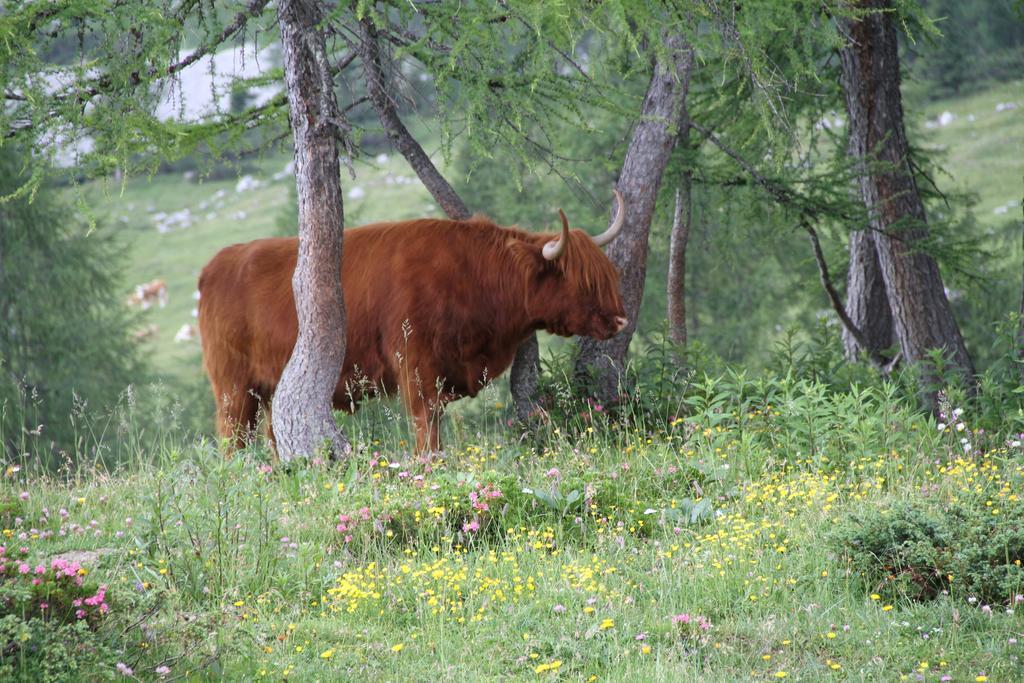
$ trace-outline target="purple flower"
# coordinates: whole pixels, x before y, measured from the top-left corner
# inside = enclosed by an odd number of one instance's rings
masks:
[[[126,664],[122,662],[118,662],[116,665],[116,670],[124,676],[129,677],[133,675],[133,669]]]

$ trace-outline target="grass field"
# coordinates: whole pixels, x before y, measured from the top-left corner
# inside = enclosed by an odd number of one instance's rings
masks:
[[[1020,435],[986,433],[958,420],[941,430],[881,389],[833,396],[814,384],[782,380],[770,385],[711,383],[693,389],[686,418],[653,424],[636,415],[611,424],[596,410],[553,426],[539,451],[516,442],[511,430],[489,429],[465,435],[442,458],[419,458],[364,419],[358,450],[347,463],[283,468],[258,449],[224,461],[213,444],[187,444],[168,438],[111,471],[80,465],[73,473],[41,474],[29,462],[7,471],[2,490],[6,559],[0,551],[0,597],[18,596],[25,619],[41,613],[39,602],[58,615],[74,595],[102,598],[107,614],[83,607],[83,632],[52,636],[41,621],[0,620],[13,645],[0,654],[0,673],[35,681],[52,665],[62,680],[117,676],[130,669],[138,679],[449,681],[519,680],[640,681],[832,680],[1013,681],[1024,675],[1019,650],[1024,628],[1015,609],[1024,592],[1020,527],[1024,474]],[[908,559],[908,566],[879,559],[874,573],[862,568],[873,556],[848,552],[837,540],[854,519],[909,502],[939,514],[950,505],[968,506],[982,519],[975,528],[933,528],[927,520],[896,524],[873,541]],[[66,593],[54,588],[46,572],[55,557],[81,561],[85,587]],[[125,416],[122,441],[161,416]],[[985,583],[988,569],[1003,571],[1003,583]],[[44,586],[33,593],[27,582],[41,575]],[[67,657],[75,662],[74,676],[59,666]],[[922,595],[922,581],[937,587]]]

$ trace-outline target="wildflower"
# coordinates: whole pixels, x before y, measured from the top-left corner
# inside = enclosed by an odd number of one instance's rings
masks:
[[[476,518],[470,521],[463,524],[462,531],[466,532],[474,533],[480,530],[480,523]]]
[[[784,678],[788,676],[788,672],[787,672],[783,670],[779,670],[775,672],[774,677],[780,679]]]
[[[24,501],[28,500],[30,496],[29,492],[25,491],[22,491],[19,496],[20,500]]]
[[[541,664],[534,668],[535,673],[543,673],[547,671],[554,671],[558,669],[562,664],[562,660],[555,660],[549,663]]]
[[[122,662],[117,662],[116,667],[117,671],[127,678],[133,675],[133,669],[126,664]]]
[[[167,676],[171,672],[170,668],[164,665],[156,667],[155,672],[162,677]]]
[[[691,619],[689,613],[681,613],[683,614],[678,614],[672,617],[672,624],[688,624]]]
[[[893,606],[888,604],[882,607],[882,610],[887,612],[892,610],[893,608]]]
[[[644,645],[641,649],[641,653],[647,655],[645,654],[650,654],[651,650],[651,649],[650,645]]]
[[[600,627],[599,625],[600,630],[606,630],[610,629],[614,627],[614,623],[613,619],[607,618],[601,622]]]
[[[398,653],[399,652],[404,648],[404,644],[399,643],[394,645],[390,648],[392,652]]]
[[[553,478],[557,479],[561,477],[560,471],[557,467],[553,467],[546,472],[546,476],[549,478]]]
[[[327,650],[326,650],[320,654],[320,658],[325,659],[329,659],[333,657],[334,653],[334,649],[329,649]]]
[[[552,608],[555,613],[559,613],[560,614],[566,612],[567,608],[563,605],[561,604],[557,604]]]
[[[975,677],[975,681],[979,683],[983,683],[988,680],[988,676],[984,674],[980,674]]]

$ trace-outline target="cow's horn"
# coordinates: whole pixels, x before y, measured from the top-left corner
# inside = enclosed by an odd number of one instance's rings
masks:
[[[622,195],[616,188],[613,192],[617,201],[618,209],[614,222],[606,231],[599,235],[592,238],[595,244],[599,247],[603,247],[612,241],[620,232],[624,222],[625,208],[624,200]]]
[[[563,253],[569,238],[569,226],[567,218],[562,210],[563,209],[559,209],[559,214],[561,218],[563,228],[560,238],[545,244],[542,251],[544,258],[550,261],[558,259]]]

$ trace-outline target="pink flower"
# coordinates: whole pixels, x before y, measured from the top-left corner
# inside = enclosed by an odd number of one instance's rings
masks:
[[[39,606],[40,610],[44,610],[48,609],[49,606],[47,602],[40,602]]]
[[[475,519],[464,524],[462,528],[464,532],[469,532],[471,533],[479,531],[480,525],[479,521]]]
[[[117,671],[127,678],[133,675],[133,669],[126,664],[122,662],[117,662],[116,667]]]
[[[21,574],[28,574],[30,571],[30,566],[25,563],[21,563],[18,567],[18,572]]]
[[[20,500],[24,501],[28,500],[30,496],[29,492],[25,491],[22,491],[19,496]]]
[[[561,476],[560,470],[556,467],[553,467],[546,472],[546,476],[550,478],[560,478]]]
[[[672,624],[686,624],[690,623],[691,619],[690,615],[687,613],[683,613],[672,616]]]
[[[553,611],[560,614],[566,612],[567,608],[563,605],[561,604],[557,604],[553,607]]]

